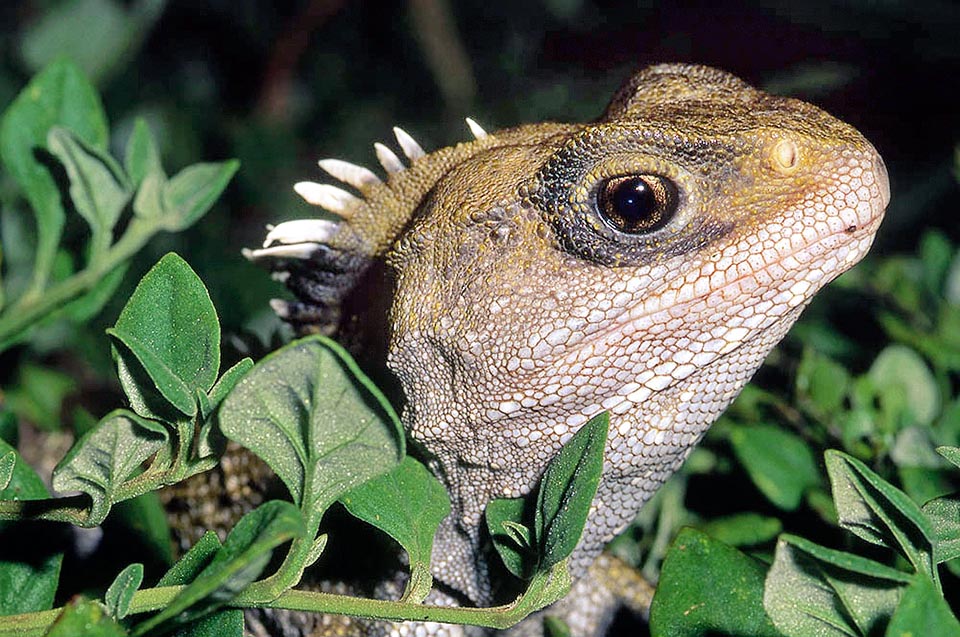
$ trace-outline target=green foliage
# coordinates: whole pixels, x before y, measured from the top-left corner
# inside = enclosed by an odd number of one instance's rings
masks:
[[[309,337],[290,344],[262,360],[236,385],[221,407],[221,429],[226,436],[252,450],[265,460],[287,487],[296,504],[313,511],[323,511],[351,488],[388,470],[402,458],[404,447],[402,430],[398,418],[388,402],[339,345],[324,337]],[[336,469],[347,467],[353,469],[345,475]]]
[[[32,208],[36,225],[36,250],[29,284],[23,289],[2,289],[0,306],[0,351],[27,337],[33,328],[59,315],[77,323],[88,319],[102,308],[120,283],[130,258],[154,235],[163,230],[174,232],[186,229],[206,213],[226,187],[239,165],[236,161],[190,165],[168,181],[160,164],[155,143],[145,124],[140,123],[127,149],[126,170],[107,151],[109,133],[106,117],[95,89],[77,67],[63,60],[53,62],[32,81],[4,112],[0,125],[0,157]],[[65,199],[87,224],[90,235],[82,259],[84,267],[74,273],[71,255],[60,246],[66,222]],[[114,235],[123,214],[132,201],[134,215],[117,239]],[[59,182],[59,169],[65,173],[67,190]]]
[[[434,536],[441,522],[450,512],[449,497],[443,485],[420,463],[408,455],[393,470],[358,486],[341,496],[340,501],[352,515],[382,530],[399,543],[407,553],[411,575],[402,599],[406,601],[421,602],[431,590],[432,578],[429,567]]]
[[[143,581],[143,565],[139,563],[134,563],[123,569],[108,588],[105,594],[104,603],[109,614],[118,619],[122,619],[127,615],[133,596]]]
[[[107,332],[115,340],[120,380],[134,410],[145,418],[163,419],[173,414],[172,407],[190,418],[197,413],[197,393],[207,394],[216,381],[220,365],[220,331],[217,315],[206,289],[186,263],[177,255],[169,254],[145,275],[124,308],[115,326]]]
[[[52,607],[59,578],[63,554],[54,550],[38,555],[34,552],[16,544],[15,538],[23,542],[23,537],[17,538],[15,525],[0,521],[0,614],[7,615],[47,610]],[[6,463],[8,475],[6,479],[0,479],[0,500],[37,500],[48,497],[49,493],[41,480],[30,466],[24,462],[10,445],[0,439],[0,454]]]
[[[765,568],[762,563],[696,530],[686,528],[677,535],[672,549],[664,562],[656,595],[651,608],[650,623],[651,634],[656,637],[689,637],[722,634],[736,634],[745,637],[778,637],[777,632],[764,611],[763,600]]]
[[[256,452],[286,484],[293,501],[270,500],[242,517],[222,544],[209,532],[153,588],[141,589],[145,569],[138,562],[122,570],[104,592],[104,604],[86,602],[63,609],[52,630],[68,630],[82,617],[103,634],[128,634],[115,620],[123,619],[132,636],[171,632],[196,636],[242,632],[240,608],[281,602],[305,571],[326,549],[328,537],[318,532],[324,512],[339,498],[353,514],[389,534],[408,552],[410,576],[407,590],[396,608],[385,612],[369,599],[369,615],[400,619],[414,617],[506,627],[562,597],[571,585],[565,562],[580,538],[600,476],[608,420],[605,413],[584,426],[549,465],[530,509],[536,541],[524,550],[534,566],[526,590],[512,605],[485,610],[420,606],[433,586],[430,570],[434,534],[450,508],[444,488],[420,463],[404,456],[404,443],[398,417],[380,392],[339,345],[318,335],[288,344],[255,365],[245,359],[216,378],[220,361],[218,316],[204,286],[184,260],[170,253],[142,278],[111,330],[120,381],[135,411],[115,410],[90,427],[54,470],[53,482],[58,491],[81,491],[81,496],[48,499],[8,446],[0,458],[7,494],[18,498],[0,501],[0,518],[62,520],[91,527],[104,521],[114,506],[213,467],[223,446],[216,442],[222,434]],[[10,625],[26,633],[45,628],[55,617],[34,612],[50,606],[57,582],[59,555],[40,569],[1,564],[0,577],[35,593],[5,602],[2,612],[27,612]],[[317,600],[297,598],[294,608],[328,610],[365,608],[363,600],[318,594]],[[287,544],[286,554],[274,573],[261,577],[275,549]],[[144,619],[137,616],[150,611],[159,611]],[[43,498],[26,505],[27,497]]]
[[[525,498],[504,498],[491,501],[487,506],[485,513],[487,527],[496,550],[509,572],[520,578],[531,577],[535,564],[533,560],[535,553],[534,535],[531,526],[525,523],[527,504]]]
[[[904,586],[911,580],[908,574],[856,555],[826,548],[799,537],[784,534],[778,542],[774,562],[767,575],[763,604],[775,626],[786,637],[814,635],[863,635],[879,634],[896,608]]]
[[[123,489],[128,482],[140,474],[142,464],[165,448],[169,442],[168,432],[162,425],[122,410],[118,410],[108,415],[76,444],[58,465],[54,473],[53,487],[60,492],[81,491],[90,496],[92,504],[86,523],[92,525],[100,524],[106,517],[112,503],[126,499]]]
[[[729,429],[730,441],[737,458],[749,474],[757,488],[778,507],[784,510],[795,510],[800,504],[805,493],[820,483],[820,477],[813,453],[806,442],[800,437],[782,429],[771,425],[755,425],[750,427],[733,426]]]
[[[127,632],[107,611],[103,605],[93,600],[75,599],[67,604],[46,633],[44,637],[74,637],[79,634],[88,637],[125,637]]]
[[[826,457],[827,468],[830,478],[840,525],[866,541],[901,551],[915,569],[938,581],[934,565],[934,536],[932,526],[916,504],[904,493],[891,485],[856,459],[836,451],[828,451]]]
[[[534,531],[542,552],[537,568],[545,570],[560,562],[572,553],[582,533],[602,473],[605,447],[609,425],[609,415],[604,412],[594,417],[579,430],[548,465],[541,479],[535,508]]]
[[[208,562],[161,612],[136,626],[131,634],[135,637],[146,634],[167,622],[172,622],[176,625],[188,624],[215,611],[231,600],[257,578],[266,566],[275,547],[303,534],[303,522],[295,506],[285,501],[270,501],[253,510],[240,520]]]
[[[487,525],[496,549],[508,570],[516,576],[524,578],[547,573],[571,554],[579,541],[602,473],[605,446],[609,424],[609,414],[602,412],[583,425],[548,464],[542,476],[533,503],[522,499],[497,499],[488,504],[486,513]]]
[[[89,144],[102,150],[106,148],[108,133],[106,118],[98,95],[81,71],[71,63],[61,60],[53,63],[35,77],[4,112],[0,125],[0,156],[7,171],[18,183],[34,212],[37,226],[37,246],[31,290],[36,294],[44,287],[53,267],[53,262],[66,218],[59,191],[53,177],[36,151],[45,149],[50,131],[56,126],[63,126]]]
[[[930,578],[918,573],[904,591],[896,611],[892,617],[885,633],[886,637],[911,637],[915,635],[936,635],[944,637],[960,637],[960,624],[935,584]]]

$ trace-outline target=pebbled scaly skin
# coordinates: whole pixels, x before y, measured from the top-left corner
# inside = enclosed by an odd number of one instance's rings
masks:
[[[606,542],[625,527],[733,399],[818,290],[863,257],[870,246],[889,198],[887,175],[879,154],[857,131],[807,103],[764,94],[725,72],[699,66],[661,65],[644,69],[626,81],[598,122],[580,125],[542,124],[477,135],[477,140],[426,154],[401,132],[397,135],[409,166],[381,147],[377,153],[389,175],[385,181],[365,169],[340,162],[320,164],[360,193],[357,197],[327,185],[297,184],[305,198],[339,215],[343,221],[297,221],[273,228],[263,249],[247,252],[250,258],[267,263],[301,300],[274,306],[289,322],[330,332],[349,319],[340,307],[372,263],[386,261],[392,274],[387,362],[408,399],[402,418],[409,435],[432,456],[431,466],[450,492],[454,511],[441,527],[434,553],[435,578],[469,603],[489,604],[493,592],[481,530],[483,509],[491,499],[529,493],[547,462],[584,422],[604,409],[612,415],[603,476],[587,527],[571,563],[575,577],[585,573]],[[608,178],[655,174],[675,185],[678,211],[663,227],[648,233],[624,234],[603,217],[597,194]],[[606,613],[576,602],[594,593],[583,584],[564,604],[575,635],[601,632]],[[408,626],[392,628],[393,634],[414,634]]]

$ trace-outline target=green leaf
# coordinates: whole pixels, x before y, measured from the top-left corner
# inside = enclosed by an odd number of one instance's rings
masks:
[[[59,370],[26,362],[20,367],[16,386],[7,388],[5,398],[9,409],[17,414],[23,419],[34,423],[45,430],[54,431],[61,429],[61,414],[64,400],[77,390],[77,381]]]
[[[796,536],[783,535],[778,543],[773,564],[767,574],[764,597],[764,607],[776,628],[786,637],[807,637],[811,635],[826,637],[843,637],[876,634],[887,622],[898,602],[903,588],[911,581],[911,576],[871,560],[820,546]]]
[[[824,455],[841,526],[869,542],[892,548],[899,548],[917,570],[937,579],[933,558],[935,539],[933,528],[918,506],[903,492],[886,482],[857,459],[836,450],[830,450]]]
[[[542,572],[563,560],[572,553],[580,539],[603,470],[603,456],[609,423],[609,415],[604,412],[592,418],[569,440],[547,466],[540,482],[535,512],[534,528],[540,550],[540,559],[537,569]]]
[[[184,585],[194,580],[209,564],[222,546],[216,533],[212,531],[207,531],[196,544],[194,544],[182,558],[170,568],[164,576],[157,583],[158,587],[167,586]]]
[[[525,498],[495,499],[488,503],[485,513],[487,525],[494,546],[508,570],[517,577],[523,579],[530,577],[532,573],[532,560],[535,556],[532,530],[524,522],[526,502]]]
[[[887,347],[878,355],[870,369],[868,375],[876,386],[882,407],[892,405],[891,409],[896,410],[898,400],[903,400],[910,419],[907,423],[926,426],[932,423],[940,411],[940,393],[935,379],[923,359],[912,348],[895,344]]]
[[[13,472],[16,465],[17,454],[15,451],[11,450],[0,456],[0,491],[6,490],[11,481],[13,476]]]
[[[245,357],[223,374],[207,395],[198,391],[197,396],[199,400],[201,416],[203,423],[196,438],[196,454],[199,459],[222,455],[225,444],[225,439],[219,428],[217,419],[211,417],[223,400],[232,390],[242,377],[253,368],[253,361]]]
[[[128,634],[108,613],[103,605],[95,601],[76,598],[68,602],[44,637],[76,637],[81,635],[85,637],[123,637]]]
[[[122,619],[127,615],[131,601],[143,580],[143,564],[135,563],[129,565],[120,572],[108,588],[105,594],[104,601],[107,612],[116,619]]]
[[[76,62],[99,84],[123,67],[135,54],[153,22],[162,12],[166,0],[138,0],[130,2],[118,2],[114,0],[75,0],[70,2],[56,3],[47,6],[21,31],[20,54],[28,67],[36,68],[59,56],[68,57]]]
[[[0,616],[48,610],[52,607],[58,583],[63,554],[53,551],[37,538],[43,538],[43,529],[31,524],[0,522]],[[48,498],[49,494],[42,481],[27,463],[20,459],[13,465],[9,482],[0,492],[0,500],[32,500]],[[6,457],[12,454],[19,459],[14,449],[4,441],[0,439],[0,456]]]
[[[934,530],[936,541],[934,556],[937,563],[945,562],[960,556],[960,499],[956,496],[947,496],[932,500],[923,505],[922,510],[929,520]]]
[[[885,637],[915,637],[927,635],[941,637],[960,637],[960,624],[934,582],[921,572],[914,576],[912,583],[906,588],[885,632]]]
[[[820,483],[820,477],[814,455],[804,440],[791,433],[770,425],[734,426],[730,428],[730,442],[737,457],[758,489],[772,502],[781,509],[791,511],[796,509],[802,501],[804,492]]]
[[[97,246],[97,238],[106,235],[106,246],[110,244],[110,234],[132,193],[128,179],[120,167],[109,154],[86,143],[68,130],[60,127],[54,127],[49,132],[47,142],[48,147],[64,166],[70,181],[70,197],[77,211],[91,227],[94,237],[94,245]]]
[[[197,406],[195,394],[149,343],[145,343],[133,334],[123,334],[122,339],[116,329],[110,328],[106,333],[115,338],[114,349],[118,370],[118,376],[134,410],[145,417],[173,421],[182,418],[177,413],[169,411],[168,405],[173,407],[179,413],[191,417],[196,414]]]
[[[124,163],[126,170],[134,187],[139,188],[146,176],[152,173],[163,173],[160,156],[155,139],[149,126],[143,118],[138,117],[135,121],[133,132],[127,145]]]
[[[0,123],[0,156],[7,171],[21,187],[34,212],[37,224],[37,247],[32,287],[37,291],[44,286],[51,271],[65,220],[60,192],[44,160],[36,151],[46,149],[47,134],[53,126],[62,126],[71,130],[82,140],[100,149],[105,149],[108,137],[108,126],[100,100],[94,88],[75,65],[65,60],[59,60],[51,64],[34,77],[6,110]]]
[[[236,385],[254,366],[253,361],[249,358],[244,358],[238,362],[232,367],[223,373],[212,389],[208,392],[208,404],[210,412],[204,415],[204,418],[214,411],[232,390]]]
[[[274,500],[265,503],[244,516],[233,529],[213,558],[185,588],[163,609],[155,616],[137,625],[131,634],[143,635],[165,623],[185,624],[213,612],[228,602],[257,578],[269,562],[273,548],[302,535],[306,532],[300,512],[290,502]]]
[[[960,448],[956,447],[942,446],[936,449],[937,452],[957,468],[960,468]]]
[[[306,511],[321,512],[352,488],[391,469],[403,457],[404,443],[399,420],[388,402],[339,345],[324,337],[312,336],[294,342],[266,357],[244,376],[222,403],[219,413],[220,429],[229,438],[249,449],[265,461],[284,483],[297,503]]]
[[[938,469],[943,467],[942,458],[936,453],[935,446],[932,440],[932,431],[930,427],[908,426],[897,432],[895,439],[890,448],[890,457],[898,467],[914,467],[930,469]]]
[[[924,282],[927,289],[932,295],[939,295],[942,291],[953,254],[953,248],[949,239],[944,233],[938,230],[927,230],[920,239],[919,253],[923,268]]]
[[[155,170],[144,177],[134,198],[133,205],[133,211],[136,216],[148,219],[160,217],[164,214],[163,191],[167,181],[166,177],[161,170]]]
[[[187,167],[164,184],[162,191],[162,204],[164,211],[163,227],[170,231],[180,231],[189,227],[205,214],[220,196],[239,167],[239,162],[235,160],[218,163],[202,163]]]
[[[763,597],[765,568],[760,562],[694,529],[684,528],[676,537],[663,564],[660,579],[650,610],[650,628],[652,637],[690,637],[723,634],[734,634],[740,637],[779,637],[763,609]]]
[[[739,513],[713,519],[700,526],[700,530],[715,539],[731,546],[753,546],[772,541],[782,530],[782,522],[777,518],[765,516],[755,513]]]
[[[408,456],[391,471],[362,484],[342,496],[339,500],[351,514],[383,531],[400,544],[408,555],[411,575],[403,600],[417,603],[422,602],[431,587],[430,560],[434,536],[441,522],[450,512],[449,496],[441,483],[419,462]]]
[[[115,410],[103,418],[96,427],[81,438],[55,468],[53,475],[53,486],[56,491],[80,491],[90,496],[92,504],[86,525],[94,526],[103,521],[112,506],[118,499],[119,492],[124,483],[139,474],[143,463],[169,444],[167,430],[161,425],[124,410]]]
[[[13,446],[17,444],[19,437],[19,425],[17,416],[6,406],[0,403],[0,441],[3,441]],[[5,398],[9,399],[9,393]]]
[[[801,398],[810,401],[821,413],[830,414],[842,408],[851,380],[849,372],[841,365],[811,348],[806,348],[804,352],[800,365],[797,371],[796,383],[797,391]]]
[[[166,401],[182,413],[192,417],[196,412],[196,401],[193,389],[209,391],[216,381],[220,363],[220,329],[216,311],[204,285],[186,262],[175,254],[169,252],[143,278],[123,310],[114,328],[107,332],[124,346],[117,349],[120,380],[134,410],[142,416],[162,419],[168,415],[151,400],[151,390],[155,387]],[[154,385],[144,387],[145,380],[137,371],[138,364]]]

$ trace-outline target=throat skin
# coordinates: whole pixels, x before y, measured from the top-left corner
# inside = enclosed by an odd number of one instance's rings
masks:
[[[337,215],[337,220],[304,220],[274,227],[262,248],[246,254],[277,272],[299,300],[274,304],[280,316],[301,328],[334,333],[360,318],[342,309],[356,282],[374,264],[386,264],[394,280],[385,319],[386,363],[405,393],[404,426],[450,494],[453,509],[436,538],[433,565],[435,577],[464,603],[490,604],[499,584],[491,579],[482,514],[490,499],[525,495],[534,489],[547,463],[590,417],[608,410],[611,422],[602,480],[584,533],[570,564],[574,577],[583,575],[608,541],[632,521],[640,508],[681,463],[795,321],[817,291],[866,255],[890,198],[887,174],[878,152],[856,130],[808,103],[763,93],[728,73],[701,66],[666,64],[642,69],[625,82],[599,120],[586,124],[535,124],[488,133],[471,124],[476,139],[427,154],[402,130],[396,135],[404,160],[383,145],[376,150],[387,176],[331,159],[320,165],[350,190],[308,182],[296,185],[303,197]],[[665,180],[677,193],[668,221],[650,232],[621,233],[605,214],[598,193],[612,180],[636,175]]]

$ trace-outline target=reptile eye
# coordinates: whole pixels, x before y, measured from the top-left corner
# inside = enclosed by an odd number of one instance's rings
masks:
[[[600,186],[597,197],[598,208],[601,216],[613,229],[626,234],[643,234],[655,231],[665,226],[673,217],[677,210],[678,204],[677,189],[673,182],[666,178],[658,175],[640,175],[610,178]]]

